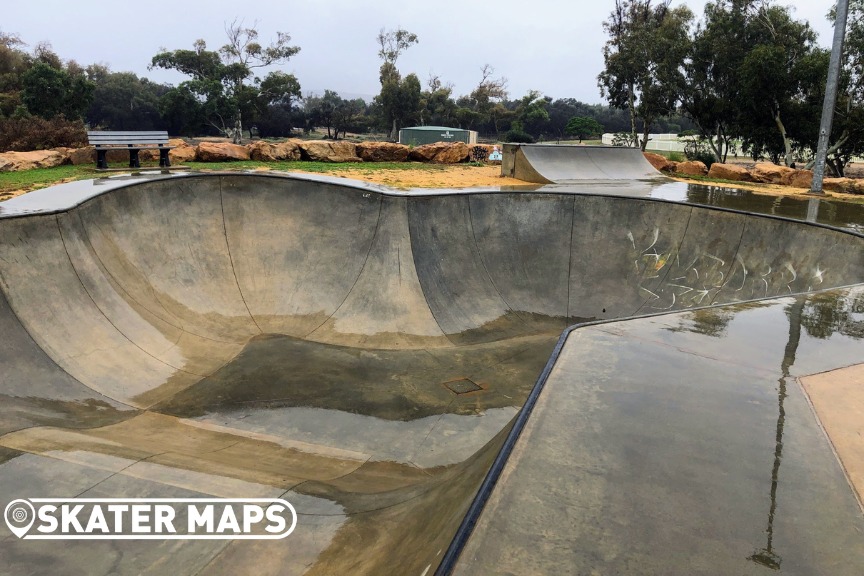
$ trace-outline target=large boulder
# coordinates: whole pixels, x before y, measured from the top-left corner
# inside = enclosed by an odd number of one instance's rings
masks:
[[[852,194],[856,194],[861,193],[861,191],[856,180],[849,178],[823,178],[823,190],[834,192]]]
[[[415,161],[436,163],[443,164],[453,164],[463,162],[469,159],[470,153],[470,149],[468,145],[462,142],[435,142],[437,143],[425,144],[413,149],[409,154],[409,159]]]
[[[708,172],[708,177],[714,179],[745,182],[750,182],[755,181],[753,177],[745,167],[739,165],[719,163],[713,163]]]
[[[60,163],[66,165],[71,164],[70,157],[71,153],[75,150],[75,148],[65,147],[56,147],[52,149],[62,155],[63,161]]]
[[[250,160],[249,150],[245,147],[240,145],[224,142],[201,142],[197,148],[197,159],[202,162],[216,162],[235,161]]]
[[[754,181],[760,183],[781,184],[784,178],[791,176],[795,171],[795,169],[770,163],[757,163],[751,171]]]
[[[49,168],[59,166],[67,161],[67,156],[55,150],[38,150],[40,151],[22,152],[12,152],[0,153],[0,172],[19,171],[28,170],[36,168]]]
[[[180,138],[168,139],[168,145],[171,149],[169,151],[169,159],[172,164],[178,163],[195,161],[197,156],[196,148]],[[158,163],[160,156],[160,152],[158,148],[150,148],[139,151],[139,160],[142,162],[154,162]]]
[[[362,159],[357,156],[356,145],[353,143],[342,141],[320,141],[304,141],[299,144],[301,152],[302,158],[313,161],[341,163],[344,162],[362,162]]]
[[[402,144],[387,142],[363,142],[356,145],[356,154],[365,162],[403,162],[407,160],[410,150],[408,146]]]
[[[643,152],[643,154],[646,159],[656,170],[666,172],[675,172],[677,165],[677,163],[671,161],[664,156],[659,154],[648,152]]]
[[[784,175],[781,181],[781,184],[787,186],[792,187],[809,189],[811,187],[813,174],[811,170],[792,170],[792,171]]]
[[[184,145],[180,145],[170,150],[169,151],[169,159],[172,164],[181,164],[185,162],[193,162],[197,160],[197,147],[184,143]]]
[[[677,163],[676,172],[685,175],[706,175],[708,171],[707,167],[702,161],[686,161]]]
[[[277,143],[272,143],[261,140],[250,143],[247,147],[252,160],[270,162],[292,160],[299,160],[301,156],[300,148],[297,142],[293,141],[288,141]]]
[[[96,156],[95,149],[91,146],[72,150],[68,155],[69,161],[74,165],[80,165],[91,164],[95,165],[96,161]]]

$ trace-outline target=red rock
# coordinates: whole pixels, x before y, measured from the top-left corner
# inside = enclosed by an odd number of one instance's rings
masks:
[[[356,151],[358,156],[365,162],[403,162],[407,160],[410,150],[408,146],[402,144],[387,142],[363,142],[356,145]]]
[[[792,170],[792,171],[784,175],[781,181],[781,184],[786,186],[809,189],[811,187],[813,174],[811,170]]]
[[[823,190],[834,192],[854,194],[859,193],[856,181],[850,178],[823,178]]]
[[[302,141],[299,145],[301,152],[303,158],[314,161],[329,162],[362,162],[362,159],[357,156],[356,146],[354,143],[341,141],[327,141],[320,140],[316,141]]]
[[[436,142],[438,143],[425,144],[411,150],[409,154],[409,159],[416,161],[446,164],[463,162],[469,159],[470,149],[468,145],[462,142]]]
[[[677,173],[688,175],[707,175],[708,170],[705,164],[700,161],[687,161],[678,163],[676,169]]]
[[[745,182],[750,182],[754,181],[753,177],[745,167],[739,165],[719,163],[713,163],[708,172],[708,177],[716,179],[725,180]]]
[[[0,153],[0,172],[31,170],[35,168],[49,168],[59,166],[66,162],[69,157],[54,150],[38,150],[40,151],[20,152],[12,152]]]
[[[648,152],[642,152],[648,162],[651,163],[654,168],[659,171],[670,172],[674,172],[677,164],[669,160],[664,156],[659,154]]]
[[[197,148],[197,157],[200,162],[208,162],[241,161],[250,159],[249,151],[243,146],[225,142],[201,142]]]
[[[780,184],[787,175],[791,175],[795,169],[784,166],[780,166],[770,163],[757,163],[751,172],[755,182],[775,184]]]

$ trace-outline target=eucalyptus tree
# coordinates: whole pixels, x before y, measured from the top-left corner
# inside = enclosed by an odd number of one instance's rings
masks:
[[[299,47],[290,45],[291,35],[278,31],[276,39],[265,47],[258,42],[258,32],[254,25],[248,28],[236,20],[224,27],[228,42],[217,51],[208,51],[204,41],[199,39],[194,44],[194,50],[163,50],[153,57],[150,66],[176,70],[192,78],[184,84],[186,88],[211,104],[211,123],[226,135],[231,135],[235,143],[239,143],[242,136],[244,112],[253,114],[262,81],[254,76],[255,70],[286,62],[300,51]],[[282,85],[294,89],[293,83],[282,83]],[[281,83],[271,82],[275,86]]]
[[[808,136],[795,130],[804,126],[803,118],[818,117],[820,110],[809,105],[807,96],[824,84],[824,77],[811,74],[813,67],[819,65],[821,55],[816,44],[816,35],[807,22],[794,20],[787,7],[772,5],[766,2],[751,5],[746,27],[746,36],[749,49],[738,67],[741,92],[739,134],[746,147],[764,150],[774,159],[783,158],[783,163],[788,166],[794,162],[795,140],[801,141]]]
[[[609,37],[603,49],[605,68],[597,78],[601,93],[613,107],[629,111],[631,139],[634,146],[641,141],[641,148],[645,150],[651,125],[660,118],[674,113],[685,85],[684,67],[690,48],[689,31],[694,15],[686,6],[670,8],[671,0],[664,0],[656,4],[651,0],[615,0],[615,7],[603,26]],[[642,138],[638,136],[637,121],[641,122]]]
[[[379,48],[378,55],[383,61],[379,71],[379,78],[381,85],[381,92],[374,100],[382,112],[383,120],[389,128],[389,139],[396,141],[399,128],[406,122],[419,116],[421,100],[421,91],[420,82],[416,74],[410,74],[403,78],[395,64],[403,52],[419,41],[417,35],[401,28],[388,31],[382,28],[377,37]]]

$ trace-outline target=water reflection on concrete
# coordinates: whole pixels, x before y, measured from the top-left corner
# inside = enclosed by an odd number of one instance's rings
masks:
[[[679,200],[701,205],[719,207],[814,222],[864,234],[864,203],[852,203],[829,199],[811,198],[803,196],[778,196],[759,194],[744,190],[706,185],[689,184],[684,198]]]
[[[796,378],[861,361],[864,287],[855,288],[600,325],[576,330],[571,335],[457,566],[456,574],[514,573],[739,574],[859,574],[864,563],[864,516]],[[530,555],[514,554],[514,549],[533,550]]]

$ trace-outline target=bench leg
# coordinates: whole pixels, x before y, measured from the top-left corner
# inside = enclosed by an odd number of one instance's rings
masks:
[[[108,167],[106,157],[107,150],[101,150],[97,149],[97,169],[107,169]]]
[[[160,156],[159,167],[170,167],[169,150],[165,148],[160,148]]]
[[[129,168],[140,168],[139,151],[134,149],[130,151],[130,159]]]

